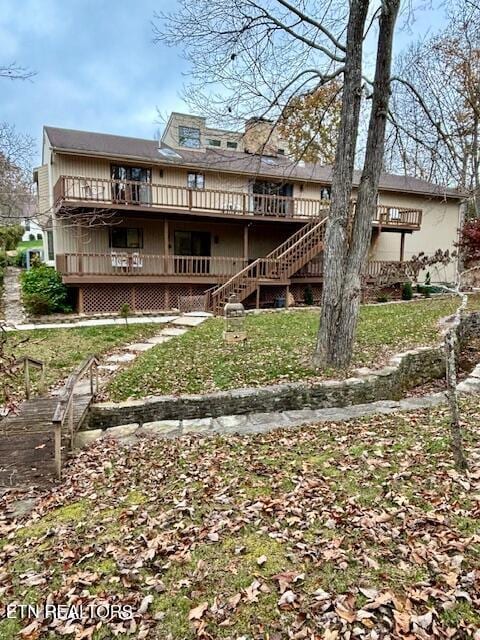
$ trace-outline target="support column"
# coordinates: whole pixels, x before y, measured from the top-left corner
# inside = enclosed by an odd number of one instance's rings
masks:
[[[285,297],[285,308],[287,309],[289,308],[289,304],[290,286],[288,285],[286,286]]]
[[[260,306],[260,285],[258,285],[256,292],[256,309],[259,310]]]
[[[243,256],[245,261],[248,261],[249,253],[249,238],[248,223],[244,226],[243,247]]]
[[[78,293],[78,312],[81,314],[85,313],[84,312],[84,303],[83,288],[79,286]]]
[[[405,240],[405,233],[403,232],[401,233],[400,248],[400,262],[403,262],[404,260]]]
[[[164,230],[163,228],[164,236],[164,273],[169,273],[169,223],[167,217],[164,220]]]

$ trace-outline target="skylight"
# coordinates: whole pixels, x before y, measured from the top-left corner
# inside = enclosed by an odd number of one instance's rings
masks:
[[[180,154],[177,153],[173,150],[169,148],[159,148],[158,150],[160,154],[166,157],[175,158],[181,158]]]
[[[277,165],[277,163],[274,159],[270,157],[262,156],[261,160],[266,164],[273,165],[273,166]]]

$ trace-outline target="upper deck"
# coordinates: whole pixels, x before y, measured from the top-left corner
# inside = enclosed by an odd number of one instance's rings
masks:
[[[249,220],[260,219],[300,222],[323,216],[328,212],[329,202],[325,200],[253,193],[246,191],[207,189],[200,189],[148,182],[61,175],[54,186],[54,202],[55,212],[82,209],[108,210],[177,213],[234,219],[245,218]],[[421,229],[422,209],[382,205],[378,205],[373,222],[374,226],[402,231],[415,231]]]

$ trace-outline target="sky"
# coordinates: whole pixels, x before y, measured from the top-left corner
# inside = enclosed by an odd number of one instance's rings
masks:
[[[37,142],[37,156],[39,161],[42,126],[48,125],[148,138],[152,138],[159,127],[157,107],[162,114],[188,110],[180,96],[187,68],[178,51],[153,42],[152,22],[155,11],[169,10],[175,5],[173,0],[46,0],[0,0],[0,64],[16,63],[34,70],[36,74],[30,81],[0,81],[0,120],[15,125],[18,131],[31,135]],[[417,11],[415,23],[408,28],[402,28],[397,32],[396,45],[397,51],[417,37],[440,27],[444,20],[444,11],[427,4],[427,9]]]

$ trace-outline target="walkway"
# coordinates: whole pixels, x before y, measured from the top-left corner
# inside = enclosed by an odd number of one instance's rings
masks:
[[[24,319],[24,311],[21,299],[21,289],[19,277],[21,273],[21,269],[10,266],[6,268],[4,276],[3,304],[4,312],[4,319],[6,324],[11,325],[15,325],[23,323]]]
[[[38,329],[65,329],[87,327],[121,325],[125,325],[125,320],[118,317],[116,318],[104,318],[86,319],[70,321],[39,323],[9,323],[12,325],[5,328],[8,330],[24,331]],[[182,324],[181,319],[187,317],[197,317],[206,318],[211,316],[212,314],[204,312],[189,312],[184,314],[172,315],[146,316],[133,316],[127,320],[129,325],[142,324]],[[188,326],[194,326],[193,323]]]

